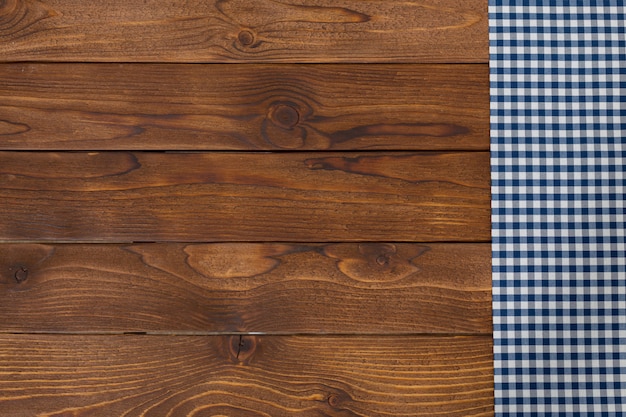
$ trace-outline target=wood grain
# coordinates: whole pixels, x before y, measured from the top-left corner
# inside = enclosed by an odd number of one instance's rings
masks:
[[[137,417],[188,416],[420,416],[493,416],[492,347],[488,337],[427,338],[423,337],[336,337],[224,336],[202,337],[11,335],[0,337],[0,406],[5,417],[45,416],[50,417],[81,416]]]
[[[404,150],[489,150],[488,67],[484,65],[195,65],[41,64],[0,64],[0,149],[99,150]]]
[[[461,2],[450,0],[390,0],[386,1],[360,0],[257,0],[253,2],[241,0],[209,0],[201,2],[144,0],[6,0],[0,3],[0,60],[7,61],[207,62],[441,62],[488,62],[487,0],[468,0]]]
[[[110,242],[151,241],[205,242],[218,241],[287,241],[310,242],[371,241],[490,241],[489,154],[484,152],[460,153],[320,153],[261,154],[229,153],[147,153],[108,152],[100,153],[0,152],[0,239],[7,241],[106,241]]]
[[[490,209],[487,0],[200,0],[0,0],[0,415],[10,417],[389,416],[494,416],[492,344],[491,333]]]
[[[161,331],[299,333],[466,333],[491,333],[491,277],[489,244],[457,244],[345,243],[324,245],[227,243],[223,244],[58,245],[0,244],[0,332],[122,332]]]

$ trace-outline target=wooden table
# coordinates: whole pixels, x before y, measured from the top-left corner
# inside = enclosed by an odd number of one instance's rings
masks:
[[[492,362],[487,1],[263,0],[158,1],[154,0],[7,0],[0,2],[0,266],[0,415],[5,416],[88,417],[181,416],[476,416],[493,414],[493,366]]]

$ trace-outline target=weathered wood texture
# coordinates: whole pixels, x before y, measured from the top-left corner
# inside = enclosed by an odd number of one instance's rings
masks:
[[[325,153],[253,154],[231,153],[138,153],[108,152],[100,153],[0,152],[0,239],[7,241],[181,241],[294,241],[305,242],[374,241],[489,241],[490,234],[489,154],[485,152],[457,153]]]
[[[436,244],[348,243],[323,245],[230,243],[216,244],[66,245],[0,244],[0,332],[163,331],[294,333],[491,333],[491,281],[489,244]]]
[[[50,417],[81,416],[135,417],[190,416],[431,416],[493,416],[492,347],[489,337],[339,337],[223,336],[201,337],[12,335],[0,337],[0,408],[5,417],[45,416]]]
[[[0,149],[103,150],[330,150],[489,150],[488,67],[484,65],[211,65],[72,64],[0,64]]]
[[[156,0],[4,0],[0,5],[0,60],[7,61],[221,62],[443,62],[488,62],[487,0],[403,0],[319,0],[315,1],[301,0],[209,0],[198,2],[176,0],[167,2]]]

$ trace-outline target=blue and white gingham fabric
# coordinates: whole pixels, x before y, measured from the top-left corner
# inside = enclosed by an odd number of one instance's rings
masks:
[[[626,274],[625,203],[624,199],[626,151],[626,0],[568,1],[489,1],[490,37],[493,252],[493,295],[496,416],[626,416]]]

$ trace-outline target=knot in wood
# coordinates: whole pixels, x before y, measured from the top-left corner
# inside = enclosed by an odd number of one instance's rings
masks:
[[[349,393],[345,391],[340,389],[332,388],[329,393],[326,400],[329,406],[336,410],[344,410],[348,408],[347,406],[354,401],[352,397]]]
[[[17,1],[13,0],[0,0],[0,16],[6,15],[14,11],[17,7]]]
[[[327,399],[328,404],[332,407],[337,407],[339,404],[339,397],[335,394],[330,394]]]
[[[300,119],[300,115],[295,105],[289,104],[275,104],[270,108],[269,117],[272,122],[277,126],[283,129],[287,130],[291,130],[299,123]]]
[[[26,280],[28,276],[28,271],[26,267],[20,266],[16,271],[14,275],[15,279],[18,283],[22,283]]]
[[[251,31],[247,30],[242,30],[238,35],[238,39],[241,45],[245,46],[249,46],[253,44],[255,40],[255,36],[254,35]]]
[[[381,266],[385,266],[389,264],[390,258],[389,260],[389,255],[385,254],[380,254],[376,259],[376,263]]]
[[[230,349],[231,355],[235,361],[240,362],[247,362],[254,354],[257,348],[258,344],[257,340],[254,336],[242,335],[237,336],[232,336],[230,340]]]

